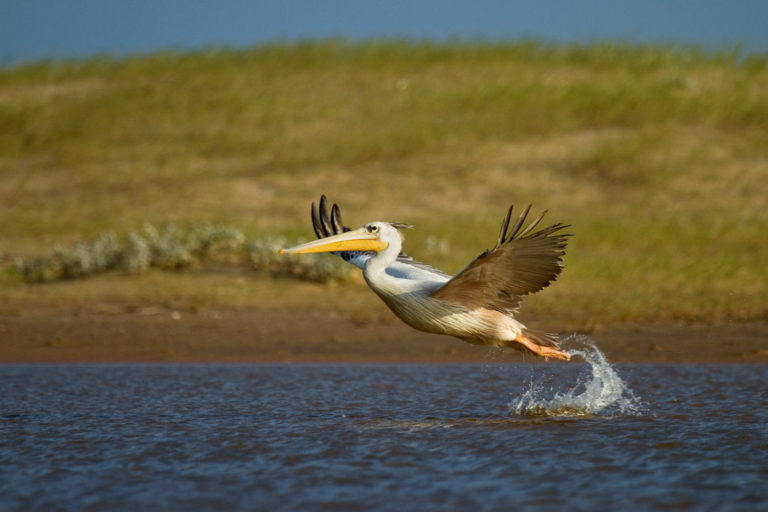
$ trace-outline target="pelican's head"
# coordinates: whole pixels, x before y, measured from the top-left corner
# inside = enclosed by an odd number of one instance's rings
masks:
[[[279,253],[295,254],[329,252],[354,251],[373,251],[377,253],[381,252],[392,246],[396,248],[399,253],[403,238],[400,230],[413,226],[399,223],[393,223],[376,221],[367,224],[360,228],[320,239],[286,249],[280,249]]]

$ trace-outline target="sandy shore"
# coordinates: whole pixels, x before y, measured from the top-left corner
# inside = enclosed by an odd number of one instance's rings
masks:
[[[465,343],[452,338],[421,333],[410,328],[392,317],[361,319],[335,311],[281,309],[180,311],[155,307],[139,308],[117,307],[83,311],[55,309],[0,314],[0,362],[383,362],[441,362],[532,361],[533,357],[509,350],[503,353]],[[768,322],[708,326],[654,325],[623,325],[606,327],[587,334],[612,362],[741,362],[768,363]]]

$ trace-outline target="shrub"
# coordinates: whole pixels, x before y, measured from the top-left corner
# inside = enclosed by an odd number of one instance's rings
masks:
[[[322,255],[314,258],[304,258],[292,255],[278,255],[278,248],[290,245],[283,237],[268,236],[247,241],[241,231],[231,226],[207,224],[195,224],[182,228],[169,224],[161,229],[147,222],[140,233],[132,232],[122,241],[114,232],[102,233],[92,241],[78,243],[71,247],[56,246],[49,256],[17,260],[17,266],[24,280],[33,283],[49,282],[68,279],[84,278],[118,268],[129,274],[139,274],[151,268],[166,270],[181,270],[204,261],[211,261],[244,265],[254,270],[273,276],[288,277],[321,283],[344,281],[350,277],[353,268],[337,258]]]

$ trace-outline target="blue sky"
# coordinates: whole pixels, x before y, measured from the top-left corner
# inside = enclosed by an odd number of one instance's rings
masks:
[[[406,1],[402,0],[262,0],[137,0],[128,2],[40,0],[5,1],[0,22],[0,63],[8,65],[47,58],[85,57],[99,53],[121,55],[172,48],[191,49],[209,46],[245,47],[272,41],[342,37],[351,39],[382,38],[446,39],[451,38],[504,40],[530,37],[559,42],[606,40],[622,40],[643,43],[699,45],[709,49],[739,46],[746,52],[768,52],[768,3],[756,0],[635,0],[483,0],[461,1],[439,0]]]

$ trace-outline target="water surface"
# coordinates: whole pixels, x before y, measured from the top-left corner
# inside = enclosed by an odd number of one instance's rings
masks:
[[[355,365],[4,365],[0,370],[0,510],[98,509],[311,510],[490,510],[533,509],[551,510],[634,509],[758,510],[768,508],[768,365],[606,365],[593,358],[591,364]]]

